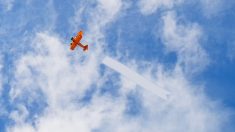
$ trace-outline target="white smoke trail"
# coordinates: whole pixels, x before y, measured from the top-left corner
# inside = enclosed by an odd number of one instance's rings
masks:
[[[163,99],[166,100],[168,98],[169,94],[169,92],[161,88],[155,84],[150,81],[146,79],[142,76],[128,68],[128,67],[113,59],[109,57],[105,57],[102,63],[109,67],[117,72],[133,81],[137,84],[153,93],[157,95]]]

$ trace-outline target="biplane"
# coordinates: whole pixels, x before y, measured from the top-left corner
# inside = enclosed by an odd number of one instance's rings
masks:
[[[73,50],[78,46],[79,46],[84,50],[82,51],[87,51],[88,49],[88,45],[84,45],[80,42],[83,36],[83,32],[81,31],[79,31],[76,36],[71,38],[72,42],[70,44],[70,49]]]

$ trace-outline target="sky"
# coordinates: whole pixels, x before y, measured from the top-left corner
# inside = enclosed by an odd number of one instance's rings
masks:
[[[26,0],[22,1],[12,0],[0,0],[0,132],[66,132],[107,132],[111,131],[120,132],[233,132],[235,128],[235,29],[235,2],[231,0],[94,0],[71,0],[67,1],[61,0]],[[84,33],[82,43],[90,45],[88,52],[84,52],[78,47],[74,52],[69,49],[71,37],[76,35],[81,29]],[[167,98],[161,95],[162,91],[168,92]]]

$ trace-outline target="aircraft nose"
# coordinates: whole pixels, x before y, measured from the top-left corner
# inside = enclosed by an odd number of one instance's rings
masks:
[[[83,32],[81,31],[77,34],[82,35],[83,35]]]

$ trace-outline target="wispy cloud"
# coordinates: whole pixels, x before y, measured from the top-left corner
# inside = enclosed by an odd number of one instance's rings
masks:
[[[184,0],[147,0],[149,1],[144,0],[140,0],[138,4],[141,12],[146,15],[148,14],[152,14],[153,13],[159,9],[169,9],[173,7],[177,4],[181,3]]]
[[[15,0],[0,0],[0,6],[6,11],[10,11],[11,10]]]
[[[222,8],[227,8],[224,6],[228,6],[225,4],[229,4],[228,3],[222,0],[199,0],[199,1],[201,5],[203,14],[207,17],[209,18],[215,16],[219,14],[217,13],[219,13],[224,9]]]
[[[231,61],[234,61],[235,57],[235,41],[233,42],[232,42],[228,45],[228,49],[227,56]]]
[[[3,78],[2,73],[3,75],[2,71],[3,65],[2,55],[0,51],[0,98],[2,96],[3,84]],[[1,100],[0,103],[0,117],[5,111]]]
[[[203,32],[199,25],[195,23],[191,23],[186,20],[181,20],[176,16],[175,12],[167,12],[165,16],[164,14],[162,18],[163,24],[162,30],[159,34],[159,36],[163,36],[162,37],[163,42],[166,47],[167,51],[174,52],[178,53],[177,54],[178,58],[177,64],[184,69],[186,73],[195,73],[195,72],[203,70],[208,64],[209,63],[209,59],[207,54],[200,44],[200,41],[203,34]],[[182,23],[180,22],[185,21],[187,22]]]
[[[0,93],[3,93],[2,92],[3,87],[2,84],[3,83],[2,80],[3,80],[2,75],[3,64],[2,55],[0,51]],[[0,95],[1,95],[2,94],[0,94]]]

